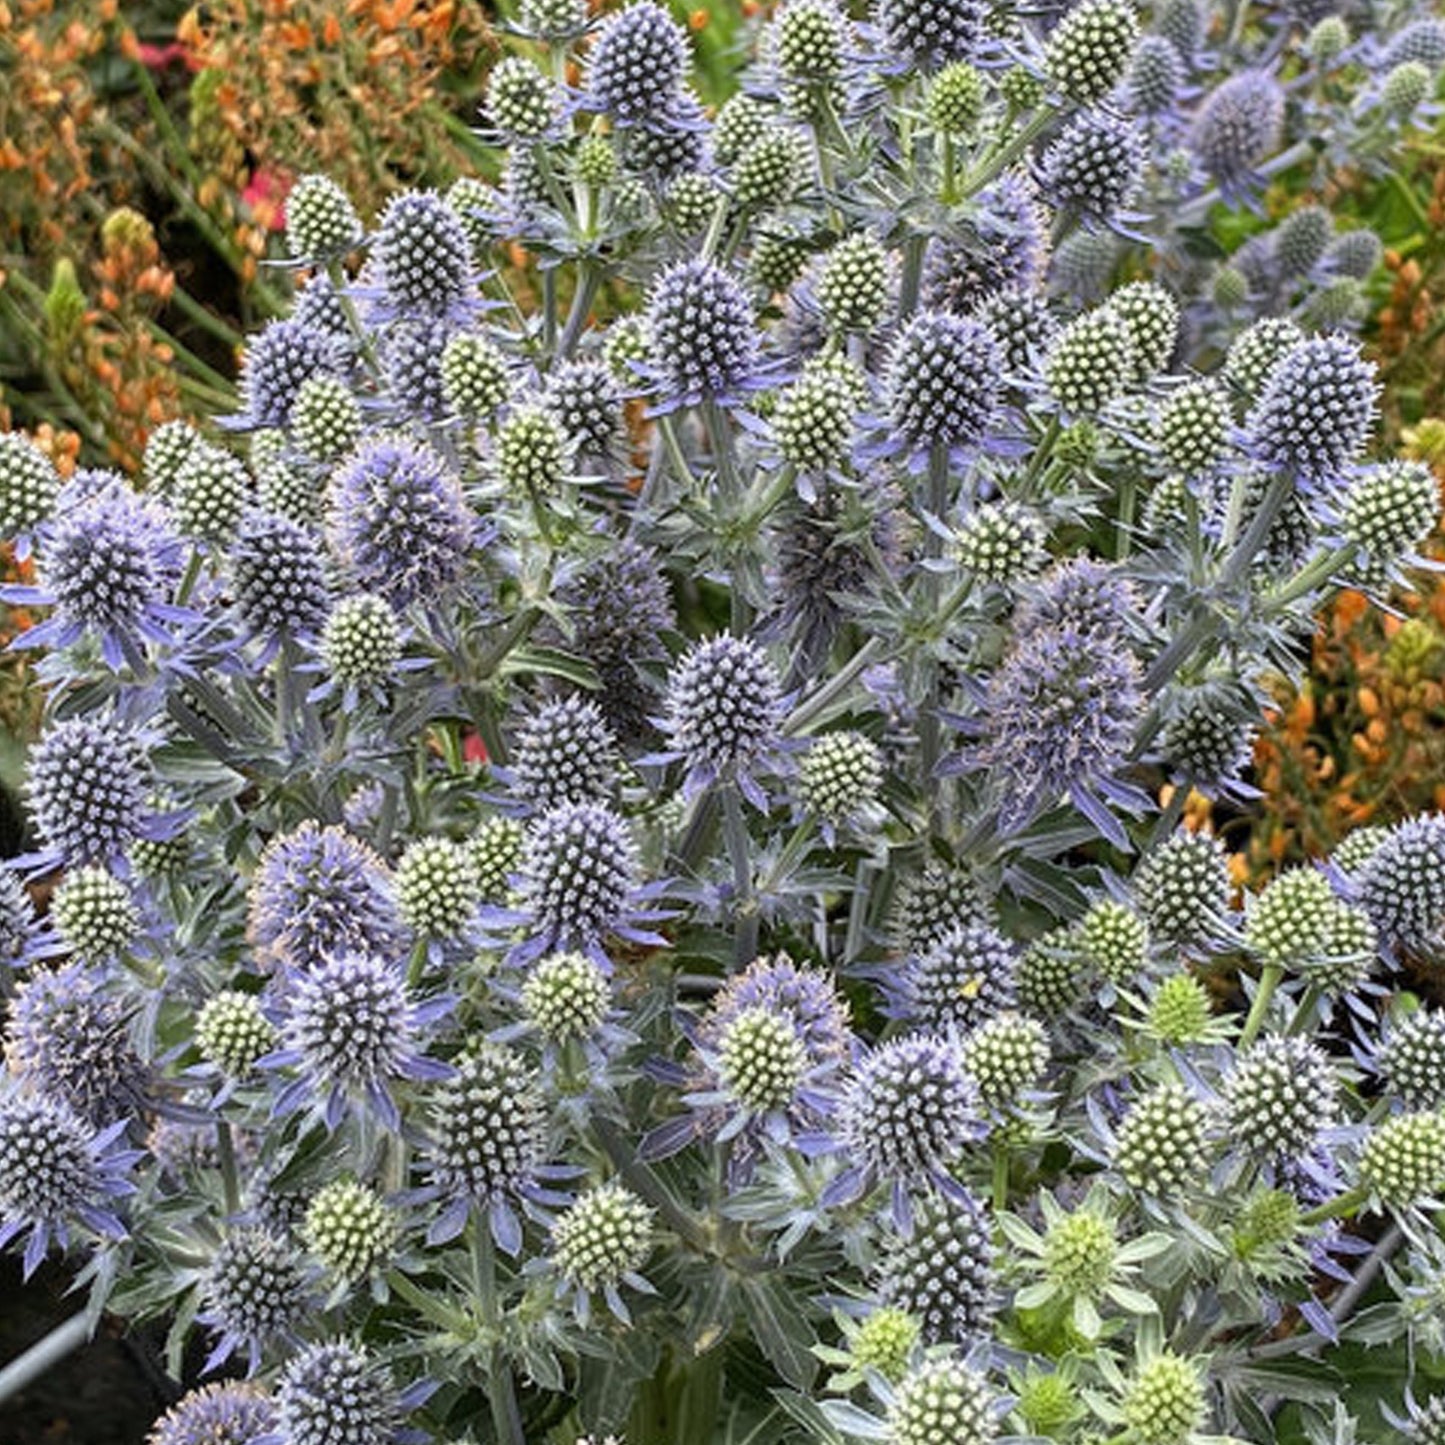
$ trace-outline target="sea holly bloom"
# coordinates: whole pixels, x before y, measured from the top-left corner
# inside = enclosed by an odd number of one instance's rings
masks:
[[[386,1127],[399,1130],[402,1118],[392,1090],[401,1081],[433,1081],[451,1077],[451,1067],[419,1051],[426,1031],[453,1007],[454,1000],[445,996],[414,1001],[398,966],[359,954],[343,954],[323,959],[302,973],[281,975],[276,1019],[281,1047],[260,1061],[261,1068],[295,1073],[279,1090],[272,1111],[278,1117],[303,1109],[335,1131],[350,1108],[361,1106],[374,1111]]]

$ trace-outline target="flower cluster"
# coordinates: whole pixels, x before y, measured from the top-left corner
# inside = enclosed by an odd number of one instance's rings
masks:
[[[58,468],[25,440],[0,444],[0,527],[32,559],[43,730],[25,763],[32,846],[0,894],[8,1007],[0,1104],[0,1240],[80,1268],[97,1311],[169,1319],[176,1362],[192,1329],[242,1383],[201,1383],[155,1426],[158,1442],[342,1445],[478,1438],[504,1445],[673,1432],[704,1439],[982,1445],[1005,1436],[1164,1445],[1275,1437],[1274,1419],[1343,1441],[1325,1346],[1403,1334],[1398,1403],[1416,1419],[1440,1355],[1443,1255],[1429,1223],[1445,1195],[1441,1009],[1405,991],[1445,955],[1445,818],[1432,813],[1363,833],[1243,894],[1215,828],[1255,806],[1249,747],[1275,678],[1298,672],[1316,608],[1347,584],[1381,601],[1408,582],[1439,509],[1431,473],[1375,447],[1380,384],[1352,323],[1376,250],[1313,203],[1267,226],[1247,205],[1292,166],[1380,168],[1445,56],[1439,33],[1270,7],[1086,0],[1059,15],[958,0],[884,0],[857,17],[825,0],[786,0],[757,30],[734,95],[711,114],[691,86],[689,33],[652,0],[597,18],[572,0],[526,0],[479,103],[500,179],[401,191],[376,210],[319,174],[293,190],[284,242],[292,302],[246,349],[238,405],[215,426],[157,428],[139,478]],[[539,263],[535,296],[499,261],[523,251]],[[43,922],[29,885],[59,871]]]

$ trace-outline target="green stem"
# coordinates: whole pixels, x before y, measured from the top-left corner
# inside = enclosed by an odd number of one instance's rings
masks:
[[[654,1207],[669,1229],[699,1254],[711,1257],[716,1253],[698,1221],[681,1209],[650,1168],[637,1160],[632,1146],[620,1135],[612,1121],[599,1115],[594,1115],[591,1121],[592,1131],[618,1173],[639,1196]]]
[[[557,348],[557,359],[562,360],[571,356],[586,326],[600,282],[600,274],[595,266],[583,262],[571,305]]]
[[[722,789],[724,837],[733,871],[734,885],[734,963],[737,970],[743,969],[757,957],[759,922],[754,892],[750,841],[742,811],[742,796],[735,784],[725,784]]]
[[[218,1156],[226,1210],[228,1215],[238,1214],[241,1206],[238,1167],[230,1123],[224,1120],[218,1120],[216,1126]]]
[[[488,1388],[487,1392],[499,1445],[527,1445],[517,1404],[511,1369],[502,1357],[496,1336],[501,1316],[496,1285],[495,1245],[489,1228],[478,1222],[474,1215],[468,1226],[470,1237],[474,1282],[489,1343]]]
[[[1369,1196],[1369,1190],[1363,1185],[1358,1185],[1327,1200],[1300,1216],[1300,1223],[1306,1227],[1338,1218],[1345,1218],[1353,1215]]]
[[[781,732],[786,736],[792,736],[800,733],[850,687],[857,677],[870,665],[883,649],[884,643],[881,637],[875,635],[867,640],[829,681],[798,704],[783,722]]]
[[[1273,997],[1284,976],[1284,967],[1276,964],[1268,964],[1262,969],[1257,990],[1240,1036],[1238,1047],[1244,1049],[1253,1042],[1262,1029]]]
[[[1009,1194],[1010,1159],[1007,1146],[996,1143],[993,1148],[992,1189],[992,1204],[996,1212],[1006,1208]]]

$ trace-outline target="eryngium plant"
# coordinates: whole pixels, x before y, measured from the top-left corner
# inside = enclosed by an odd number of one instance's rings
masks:
[[[1266,1442],[1290,1400],[1331,1440],[1353,1438],[1323,1354],[1337,1340],[1399,1338],[1399,1415],[1421,1440],[1439,1434],[1427,1380],[1445,1342],[1445,1252],[1429,1221],[1445,1196],[1442,1027],[1398,996],[1397,969],[1445,954],[1445,819],[1373,831],[1239,899],[1217,840],[1181,826],[1190,794],[1241,810],[1265,675],[1297,669],[1318,603],[1341,583],[1388,593],[1437,519],[1429,473],[1371,453],[1377,384],[1348,324],[1379,249],[1314,206],[1227,259],[1202,261],[1210,216],[1290,167],[1382,163],[1445,58],[1438,24],[1288,10],[1100,0],[1011,20],[971,0],[884,0],[864,22],[821,0],[791,0],[765,25],[736,95],[711,119],[688,90],[686,33],[648,0],[590,26],[582,5],[524,5],[526,51],[499,65],[482,117],[507,152],[503,183],[399,196],[369,228],[323,176],[298,184],[289,204],[295,311],[254,339],[237,412],[207,436],[177,423],[158,430],[140,479],[87,471],[64,478],[23,438],[0,446],[0,519],[30,555],[48,720],[25,785],[34,843],[0,894],[11,998],[0,1109],[0,1228],[30,1269],[63,1252],[98,1311],[169,1321],[172,1369],[195,1334],[210,1365],[249,1377],[203,1384],[155,1427],[162,1445],[374,1445],[414,1438],[547,1445],[624,1435],[636,1445],[889,1439],[896,1445],[979,1445],[1005,1435],[1179,1445],[1226,1436]],[[493,261],[516,242],[540,260],[540,307],[519,306]],[[18,880],[63,875],[43,923]]]

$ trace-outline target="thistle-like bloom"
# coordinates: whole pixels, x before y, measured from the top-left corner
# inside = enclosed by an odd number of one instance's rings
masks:
[[[230,1230],[207,1269],[202,1287],[203,1308],[196,1318],[213,1329],[217,1338],[204,1366],[206,1371],[219,1367],[238,1350],[246,1355],[249,1375],[259,1370],[263,1349],[276,1342],[295,1343],[298,1329],[313,1304],[310,1277],[303,1259],[291,1245],[267,1229],[247,1226]]]
[[[45,1096],[12,1091],[0,1099],[0,1249],[28,1229],[23,1259],[24,1276],[28,1279],[54,1244],[68,1248],[71,1225],[77,1222],[102,1239],[124,1239],[127,1231],[114,1211],[113,1201],[136,1192],[126,1173],[145,1151],[129,1151],[116,1147],[129,1122],[122,1118],[97,1134],[63,1103]]]
[[[902,70],[916,67],[929,73],[949,63],[973,59],[984,40],[987,27],[987,7],[979,0],[882,0],[876,14],[881,39],[893,68]]]
[[[335,371],[338,355],[335,339],[324,330],[293,318],[269,322],[247,347],[241,364],[240,386],[243,408],[234,424],[251,429],[286,426],[298,394],[308,380]]]
[[[468,320],[475,309],[475,299],[471,294],[474,277],[470,245],[461,219],[435,193],[411,191],[393,197],[382,215],[371,249],[379,271],[384,299],[377,313],[386,318]]]
[[[146,1445],[257,1445],[275,1426],[277,1416],[272,1398],[257,1385],[227,1381],[205,1385],[186,1394],[154,1424]]]
[[[113,717],[95,715],[68,719],[52,725],[31,748],[24,789],[32,820],[43,845],[42,852],[26,862],[103,863],[117,859],[137,838],[163,842],[174,833],[175,819],[158,817],[151,808],[152,780],[143,738]]]
[[[1362,356],[1358,344],[1341,334],[1302,340],[1284,355],[1271,370],[1247,423],[1256,456],[1270,467],[1293,472],[1303,486],[1321,488],[1337,482],[1363,449],[1374,422],[1379,389],[1374,366]]]
[[[1241,194],[1255,179],[1255,168],[1278,146],[1284,117],[1285,95],[1278,81],[1262,71],[1246,71],[1227,79],[1213,89],[1196,117],[1187,139],[1191,150],[1227,196]]]
[[[586,80],[589,103],[625,126],[662,121],[674,106],[683,76],[688,47],[686,34],[667,11],[650,0],[640,0],[609,18],[590,53]]]
[[[5,1058],[12,1072],[29,1087],[65,1104],[92,1127],[99,1128],[137,1117],[148,1094],[149,1071],[137,1051],[130,1032],[134,1010],[117,993],[105,971],[77,961],[53,970],[36,970],[16,989],[5,1031]]]
[[[965,453],[983,441],[998,409],[1002,362],[996,342],[986,328],[974,319],[927,311],[916,315],[898,339],[889,360],[885,380],[886,405],[890,434],[887,450],[900,452],[919,465],[937,448],[950,455]]]
[[[61,496],[54,518],[39,530],[38,586],[7,586],[0,595],[15,605],[53,607],[51,618],[21,634],[15,645],[27,648],[64,648],[88,636],[98,641],[106,664],[116,671],[128,663],[138,670],[144,669],[144,643],[173,647],[180,627],[194,621],[194,615],[172,603],[182,564],[182,547],[167,510],[116,480],[88,493],[73,483]]]
[[[1103,223],[1111,220],[1132,200],[1141,179],[1145,156],[1145,136],[1138,124],[1103,111],[1087,111],[1072,120],[1049,147],[1041,162],[1040,179],[1042,189],[1056,204]]]
[[[373,957],[393,957],[405,948],[405,938],[391,874],[379,857],[345,829],[307,821],[291,832],[272,839],[261,855],[249,893],[249,937],[263,964],[279,963],[303,971],[314,967],[330,956],[353,952]]]
[[[955,1356],[940,1356],[924,1362],[904,1378],[895,1395],[888,1416],[888,1438],[892,1445],[989,1445],[998,1437],[999,1423],[995,1398],[984,1376]]]
[[[972,922],[942,937],[907,961],[898,1008],[907,1018],[924,1028],[940,1032],[965,1031],[1006,1010],[1014,1004],[1016,981],[1016,955],[1012,947],[992,927]]]
[[[1397,950],[1434,958],[1445,950],[1445,815],[1430,814],[1399,823],[1370,855],[1356,875],[1360,902],[1383,939]]]
[[[441,1201],[442,1208],[427,1234],[428,1244],[444,1243],[461,1233],[474,1207],[484,1211],[497,1244],[513,1256],[521,1251],[522,1226],[515,1207],[519,1202],[530,1214],[538,1204],[565,1202],[543,1185],[569,1172],[543,1163],[547,1141],[547,1112],[534,1072],[513,1050],[488,1043],[461,1056],[454,1074],[432,1097],[430,1126],[420,1155],[431,1181],[417,1197]]]
[[[748,293],[734,276],[706,261],[683,261],[662,274],[651,294],[646,319],[650,348],[648,375],[656,379],[660,409],[666,410],[708,399],[724,402],[766,383],[760,371],[758,334]]]
[[[436,1385],[423,1379],[405,1390],[398,1388],[390,1368],[364,1347],[341,1339],[308,1344],[286,1362],[276,1388],[276,1433],[260,1437],[255,1445],[395,1445],[426,1438],[404,1428],[406,1417],[432,1394]]]
[[[575,695],[547,704],[524,722],[518,736],[513,767],[516,792],[539,813],[545,813],[562,805],[601,801],[612,792],[616,762],[616,743],[600,708],[592,699]]]
[[[620,1184],[612,1183],[595,1187],[579,1197],[553,1224],[551,1238],[553,1259],[565,1289],[571,1290],[579,1321],[585,1326],[588,1319],[588,1296],[600,1289],[613,1315],[627,1325],[632,1320],[618,1287],[624,1283],[647,1294],[655,1291],[639,1272],[653,1247],[653,1212],[642,1200]]]
[[[476,523],[464,499],[459,479],[435,451],[424,443],[399,435],[381,437],[362,446],[332,478],[328,495],[327,536],[333,551],[359,587],[374,592],[401,608],[415,601],[434,603],[460,579]]]
[[[684,788],[689,795],[718,782],[735,782],[754,805],[765,809],[766,800],[751,773],[777,744],[782,708],[780,680],[765,653],[751,640],[724,635],[693,645],[676,664],[668,679],[666,714],[672,754],[681,758],[688,770]]]
[[[832,978],[820,969],[798,966],[785,954],[757,959],[719,991],[699,1029],[699,1039],[706,1047],[719,1048],[724,1033],[742,1014],[760,1008],[788,1017],[801,1042],[811,1066],[847,1060],[853,1048],[848,1009]]]
[[[838,1114],[836,1135],[849,1163],[826,1191],[825,1203],[843,1203],[881,1182],[892,1186],[892,1216],[905,1229],[911,1218],[910,1193],[927,1186],[960,1201],[969,1196],[949,1171],[967,1145],[982,1134],[976,1090],[963,1065],[962,1054],[954,1043],[929,1035],[913,1035],[881,1045],[863,1059],[847,1085]]]
[[[36,527],[50,516],[62,489],[61,480],[50,458],[22,432],[0,431],[0,537],[15,541],[17,559],[23,561],[29,557],[31,537]]]
[[[1133,807],[1137,795],[1114,778],[1125,761],[1144,710],[1136,664],[1115,638],[1067,627],[1040,629],[1024,636],[990,679],[981,727],[982,741],[974,752],[978,763],[994,772],[1000,792],[1001,815],[1007,827],[1024,824],[1039,811],[1068,798],[1108,839],[1118,839],[1122,831],[1100,799]]]
[[[293,638],[314,633],[325,619],[327,611],[327,584],[324,564],[311,531],[288,518],[260,511],[249,511],[242,519],[230,552],[236,610],[244,627],[272,647],[280,638]]]
[[[1229,1135],[1252,1153],[1268,1159],[1300,1157],[1309,1151],[1322,1131],[1335,1122],[1338,1081],[1329,1059],[1320,1049],[1302,1039],[1280,1037],[1263,1039],[1242,1056],[1223,1088]]]
[[[388,1129],[399,1131],[402,1119],[391,1089],[401,1080],[428,1081],[449,1078],[450,1067],[419,1052],[425,1031],[453,1006],[449,996],[414,1002],[397,966],[355,953],[326,959],[287,980],[280,1017],[281,1048],[262,1061],[267,1068],[295,1070],[296,1076],[278,1092],[272,1113],[281,1116],[305,1107],[331,1130],[336,1129],[350,1107],[360,1103],[372,1108]]]
[[[1040,204],[1036,184],[1023,172],[1008,172],[982,190],[975,200],[975,209],[957,240],[951,237],[936,237],[926,252],[921,291],[928,307],[961,315],[974,314],[985,300],[1009,289],[1027,293],[1039,285],[1047,266],[1049,249],[1047,212]]]
[[[923,1201],[914,1212],[911,1232],[888,1237],[880,1258],[878,1288],[881,1299],[906,1311],[920,1326],[923,1339],[930,1344],[975,1342],[988,1331],[994,1302],[993,1251],[988,1217],[980,1203],[965,1191],[960,1198],[936,1197]]]

